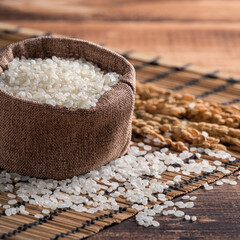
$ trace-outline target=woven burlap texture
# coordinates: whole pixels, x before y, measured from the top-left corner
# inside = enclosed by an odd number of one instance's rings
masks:
[[[134,106],[135,80],[135,72],[133,67],[126,59],[115,53],[93,43],[87,41],[65,38],[41,37],[26,40],[12,44],[8,46],[0,52],[0,73],[6,69],[8,64],[13,58],[24,56],[27,58],[45,58],[54,56],[66,58],[78,58],[82,57],[89,61],[93,62],[106,71],[114,71],[123,75],[119,82],[115,85],[100,98],[96,107],[89,109],[74,109],[58,106],[54,107],[45,103],[41,103],[20,99],[10,95],[0,89],[0,167],[5,169],[10,172],[15,172],[20,174],[42,178],[61,179],[69,178],[90,171],[103,165],[125,154],[128,149],[131,136],[131,125]]]

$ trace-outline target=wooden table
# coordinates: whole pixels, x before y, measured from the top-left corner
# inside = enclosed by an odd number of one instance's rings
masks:
[[[43,0],[39,1],[20,0],[16,1],[0,0],[0,20],[19,25],[81,38],[129,50],[134,50],[151,54],[169,59],[180,61],[184,63],[190,62],[207,67],[231,72],[240,73],[239,63],[240,55],[240,2],[232,0],[197,0],[193,1],[187,0],[166,0],[158,1],[150,0],[146,1],[142,0],[135,1],[124,0],[120,1],[100,0],[95,1],[79,0],[68,0],[64,1],[54,0]],[[130,219],[120,224],[107,228],[89,239],[93,240],[102,239],[203,239],[240,239],[240,185],[234,186],[224,185],[206,193],[202,188],[190,194],[198,197],[194,208],[186,210],[188,214],[198,216],[198,222],[191,223],[174,218],[160,216],[156,217],[162,225],[158,228],[145,228],[136,226],[134,219]]]
[[[216,69],[220,69],[226,71],[240,73],[239,63],[240,55],[240,1],[234,0],[198,0],[194,1],[188,0],[164,0],[160,1],[154,0],[98,0],[94,1],[86,0],[43,0],[39,1],[35,0],[20,0],[16,1],[0,0],[0,20],[47,31],[51,31],[66,35],[90,40],[99,43],[103,43],[113,46],[128,49],[132,49],[143,52],[161,56],[169,59],[194,63]]]

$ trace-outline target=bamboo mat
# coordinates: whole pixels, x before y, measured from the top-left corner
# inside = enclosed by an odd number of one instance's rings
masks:
[[[175,62],[171,62],[161,58],[147,56],[131,51],[125,51],[111,48],[127,58],[135,66],[137,77],[137,81],[143,84],[149,83],[162,88],[170,89],[174,92],[179,93],[190,93],[195,95],[197,99],[202,99],[208,101],[213,101],[225,105],[240,104],[240,76],[228,74],[215,70],[210,71],[190,64],[191,63],[184,64]],[[117,201],[121,207],[119,210],[111,211],[104,211],[93,214],[85,213],[78,213],[67,208],[53,211],[49,214],[46,214],[43,219],[35,220],[34,215],[41,212],[41,208],[30,204],[19,201],[16,206],[25,205],[26,209],[31,215],[16,215],[9,217],[4,216],[4,209],[0,206],[0,237],[4,238],[15,239],[81,239],[92,235],[98,232],[105,227],[115,223],[119,223],[137,213],[137,210],[131,208],[132,203],[128,202],[120,196]],[[213,172],[199,175],[182,176],[183,183],[170,189],[165,193],[168,199],[190,192],[200,187],[206,182],[213,182],[220,178],[224,177],[223,173],[214,170]],[[47,35],[52,34],[1,23],[0,24],[0,48],[10,43],[32,37]],[[240,159],[233,162],[217,159],[222,161],[223,165],[229,169],[231,173],[240,168]],[[165,181],[172,180],[175,175],[174,173],[166,172],[162,175],[161,181]],[[6,193],[1,193],[0,198],[0,202],[3,206],[9,200]],[[202,157],[212,162],[215,158],[203,155]],[[151,176],[144,177],[151,179]]]

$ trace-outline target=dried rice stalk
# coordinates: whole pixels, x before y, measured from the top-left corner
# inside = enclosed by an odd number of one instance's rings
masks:
[[[193,144],[197,146],[221,149],[225,151],[226,147],[218,143],[229,144],[236,146],[240,146],[240,130],[235,128],[240,127],[240,110],[237,106],[226,107],[215,103],[205,102],[201,100],[195,100],[193,96],[188,94],[182,95],[178,94],[174,94],[170,91],[154,87],[154,86],[147,84],[143,86],[138,84],[136,97],[135,108],[133,123],[133,130],[134,132],[143,136],[150,135],[154,138],[158,138],[162,145],[164,143],[173,146],[179,150],[187,149],[184,143]],[[208,136],[204,135],[203,131],[208,133]]]

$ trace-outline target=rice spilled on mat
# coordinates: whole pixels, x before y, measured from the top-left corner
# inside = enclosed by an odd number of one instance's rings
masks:
[[[205,176],[209,173],[221,172],[226,174],[227,169],[218,162],[209,161],[203,156],[213,156],[219,159],[228,160],[234,162],[236,159],[226,152],[219,150],[214,150],[192,147],[189,151],[185,151],[178,153],[171,153],[167,147],[161,148],[155,148],[142,142],[136,143],[132,143],[131,147],[126,155],[117,159],[98,169],[83,175],[60,181],[50,179],[46,180],[34,178],[4,171],[0,173],[0,192],[6,192],[9,200],[3,207],[6,215],[9,216],[16,214],[31,214],[24,205],[27,203],[38,206],[42,208],[41,212],[33,214],[35,217],[41,219],[53,211],[60,208],[64,210],[72,209],[78,212],[85,212],[93,214],[98,211],[107,210],[119,211],[122,207],[117,200],[122,197],[132,204],[128,206],[141,212],[136,215],[137,223],[146,227],[151,226],[159,227],[159,222],[153,219],[156,214],[171,215],[193,222],[197,220],[196,216],[185,215],[183,209],[194,207],[195,196],[191,196],[186,195],[182,197],[182,201],[173,202],[168,200],[166,193],[178,186],[183,186],[184,182],[183,175],[187,176],[191,174],[196,174],[200,176]],[[171,172],[176,174],[172,180],[167,181],[161,180],[161,175],[166,172]],[[216,182],[216,186],[226,182],[233,185],[238,182],[223,179]],[[210,191],[213,187],[205,183],[204,188]],[[149,207],[148,203],[151,203],[153,207]],[[20,203],[24,200],[24,204]]]

